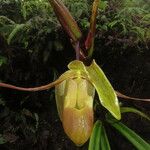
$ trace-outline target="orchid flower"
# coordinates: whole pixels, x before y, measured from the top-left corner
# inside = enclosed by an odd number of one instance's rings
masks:
[[[117,96],[123,98],[137,100],[150,101],[150,99],[142,99],[134,98],[124,95],[119,92],[115,91],[102,70],[97,64],[95,60],[90,61],[90,65],[86,65],[91,58],[94,48],[94,41],[96,26],[96,19],[99,1],[100,0],[94,0],[92,10],[92,14],[90,24],[90,28],[86,39],[84,43],[84,49],[80,48],[82,34],[77,24],[73,18],[68,10],[60,0],[49,0],[51,5],[53,8],[56,15],[62,26],[69,36],[72,44],[75,50],[77,60],[72,61],[68,65],[68,70],[64,73],[55,81],[51,83],[39,87],[31,88],[27,88],[19,87],[12,85],[4,83],[0,83],[0,87],[10,88],[13,89],[25,91],[37,91],[46,90],[55,87],[55,95],[58,113],[63,126],[65,132],[72,141],[78,146],[83,145],[89,138],[91,134],[93,127],[94,119],[93,104],[94,100],[95,92],[97,92],[101,105],[107,109],[117,120],[121,120],[121,116],[119,102]]]

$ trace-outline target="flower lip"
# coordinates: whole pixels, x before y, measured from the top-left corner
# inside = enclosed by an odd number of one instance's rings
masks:
[[[91,134],[93,126],[93,110],[90,108],[86,107],[84,108],[79,110],[74,108],[65,108],[63,112],[63,126],[66,133],[71,140],[78,146],[82,146],[89,138]]]

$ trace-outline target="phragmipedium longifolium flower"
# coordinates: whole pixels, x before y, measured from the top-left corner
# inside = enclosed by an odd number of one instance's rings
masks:
[[[70,77],[59,84],[55,86],[55,94],[58,113],[63,125],[63,127],[65,131],[68,136],[75,144],[79,146],[84,144],[89,138],[91,134],[93,127],[93,122],[94,118],[93,113],[93,104],[95,92],[95,88],[99,96],[101,104],[112,113],[112,114],[115,118],[119,119],[121,118],[120,114],[120,110],[117,97],[114,90],[102,71],[95,62],[95,61],[88,67],[87,67],[80,61],[75,60],[71,62],[68,66],[70,70],[64,73],[58,80],[60,80],[66,76],[70,75]]]
[[[120,109],[117,97],[115,92],[108,80],[103,72],[93,59],[93,61],[90,66],[85,66],[82,61],[77,60],[73,60],[68,66],[69,70],[64,73],[55,81],[49,84],[40,87],[30,88],[26,88],[18,87],[4,83],[0,83],[0,87],[12,88],[13,89],[25,91],[39,91],[48,89],[55,86],[55,94],[58,113],[63,126],[64,130],[68,136],[76,145],[80,146],[84,144],[89,138],[91,134],[93,127],[94,115],[93,108],[94,96],[96,91],[98,93],[99,99],[101,103],[115,118],[119,120],[121,118]]]

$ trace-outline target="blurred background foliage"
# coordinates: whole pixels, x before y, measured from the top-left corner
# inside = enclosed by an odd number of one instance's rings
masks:
[[[99,5],[99,14],[97,18],[98,19],[97,28],[97,34],[98,38],[105,38],[110,44],[115,41],[120,43],[126,46],[135,46],[143,45],[147,46],[150,40],[149,20],[150,18],[150,1],[146,0],[137,0],[139,1],[133,0],[102,0]],[[0,31],[2,35],[7,38],[8,44],[17,42],[17,43],[22,45],[25,48],[30,48],[31,42],[44,41],[48,34],[56,32],[60,27],[54,14],[52,9],[49,4],[48,0],[12,0],[14,1],[6,0],[1,0],[0,15]],[[63,0],[63,1],[69,9],[74,17],[77,21],[82,29],[83,30],[87,31],[89,24],[89,18],[91,9],[91,5],[92,1],[90,0]]]
[[[42,85],[50,82],[54,80],[67,69],[67,64],[75,58],[75,53],[68,38],[57,20],[48,0],[0,0],[0,81],[20,86],[28,87]],[[143,62],[150,58],[149,52],[150,42],[150,0],[101,0],[99,7],[97,19],[97,27],[94,57],[104,70],[109,79],[115,88],[137,95],[141,95],[142,91],[146,97],[148,95],[146,89],[149,89],[149,81],[147,77],[150,77],[150,70],[147,74],[143,73],[149,67],[148,63]],[[72,150],[77,149],[68,139],[64,133],[57,114],[54,97],[54,90],[28,93],[5,89],[1,89],[0,106],[0,145],[0,149],[20,150],[21,149],[43,149],[67,149],[72,148]],[[86,37],[88,31],[92,0],[62,0],[69,9]],[[118,145],[124,145],[124,150],[133,148],[125,142]],[[103,117],[99,108],[95,115],[97,117]],[[117,150],[117,144],[113,144],[113,148]],[[115,133],[109,133],[110,137],[114,134],[116,137]],[[80,149],[87,149],[86,145]],[[141,110],[147,110],[143,106]],[[134,121],[141,118],[135,119],[131,116]],[[148,133],[145,130],[145,133],[148,137]],[[128,116],[126,119],[130,121]],[[94,108],[97,108],[96,104]],[[142,107],[136,105],[136,107]]]

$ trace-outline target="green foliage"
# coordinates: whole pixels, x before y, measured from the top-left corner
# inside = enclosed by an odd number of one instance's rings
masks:
[[[14,17],[12,18],[8,18],[7,12],[5,12],[5,16],[0,16],[0,32],[3,36],[7,38],[8,44],[13,43],[17,43],[23,47],[28,49],[28,45],[31,45],[31,43],[39,43],[39,41],[45,40],[46,36],[52,31],[54,32],[54,25],[56,30],[58,26],[57,23],[56,18],[53,17],[54,14],[51,7],[50,6],[49,2],[45,0],[27,1],[17,0],[19,1],[14,1],[11,9],[15,12],[13,12],[14,14],[16,13],[13,7],[17,7],[16,11],[17,10],[19,9],[20,13]],[[1,5],[3,6],[2,9],[10,5],[11,7],[10,3],[6,3],[5,5]],[[31,49],[35,50],[35,45],[33,45]],[[33,34],[34,32],[34,36]]]
[[[120,122],[116,122],[118,123],[112,123],[111,125],[119,132],[131,142],[137,149],[138,150],[146,150],[150,149],[150,144],[145,141],[138,135],[132,130]]]
[[[150,121],[150,117],[146,115],[142,112],[134,108],[128,107],[121,107],[121,113],[134,113]]]
[[[89,144],[88,150],[100,150],[100,146],[101,148],[100,144],[101,138],[102,126],[102,122],[100,121],[96,121],[96,123],[94,125],[92,133]]]
[[[48,15],[52,14],[52,9],[49,4],[48,0],[32,0],[28,1],[25,1],[21,2],[21,11],[24,19],[26,20],[30,19],[30,18],[35,16],[40,15],[44,17],[44,16],[50,14]]]
[[[87,16],[91,15],[89,13],[91,9],[91,6],[89,2],[88,4],[88,0],[79,0],[81,1],[77,0],[63,0],[64,3],[67,7],[74,17],[76,21],[83,21],[80,19],[86,16]]]
[[[0,144],[3,144],[7,142],[1,134],[0,135]]]
[[[126,45],[138,45],[138,43],[141,43],[148,44],[150,40],[149,31],[150,33],[149,26],[149,22],[148,18],[149,18],[150,9],[148,6],[150,3],[149,1],[145,2],[144,0],[139,0],[138,2],[135,0],[121,0],[123,1],[115,0],[107,0],[109,1],[104,0],[100,6],[98,20],[98,28],[102,33],[109,32],[109,36],[113,36],[112,37],[113,40],[117,40],[118,43],[121,42]],[[128,43],[125,42],[127,39]]]
[[[147,46],[149,45],[150,37],[149,23],[150,15],[149,16],[150,10],[149,6],[150,2],[149,1],[139,0],[138,2],[134,0],[125,0],[121,1],[117,0],[101,0],[99,6],[99,14],[97,18],[97,32],[98,30],[97,38],[104,38],[110,43],[117,42],[126,46],[135,46],[139,47],[140,44]],[[49,0],[29,0],[31,1],[25,0],[26,1],[18,0],[14,1],[6,0],[7,1],[0,0],[2,5],[0,9],[0,33],[4,35],[10,43],[10,39],[9,35],[13,35],[13,39],[12,43],[16,42],[27,48],[30,43],[31,39],[35,42],[46,38],[49,33],[54,33],[60,26],[48,1]],[[76,0],[62,0],[69,9],[74,17],[82,28],[83,30],[87,30],[89,26],[89,17],[91,13],[91,5],[89,4],[93,1],[85,0],[80,0],[82,1]],[[21,25],[24,24],[24,28],[18,30],[14,36],[14,30],[19,25]],[[25,33],[25,35],[21,36],[22,33]],[[13,11],[10,13],[10,9]],[[34,31],[34,35],[30,35],[33,33]],[[12,9],[15,7],[17,9]],[[7,30],[9,32],[4,32]],[[111,41],[109,40],[111,36]],[[109,34],[109,36],[106,35]]]
[[[117,120],[111,115],[107,113],[106,116],[106,121],[113,127],[126,138],[135,146],[137,150],[146,150],[150,149],[150,144],[147,142],[141,137],[136,133],[125,125],[119,121]],[[94,126],[90,140],[88,149],[91,150],[109,150],[111,149],[109,143],[109,142],[104,126],[106,123],[103,121],[97,120],[94,125]],[[134,108],[126,107],[122,107],[121,110],[122,113],[125,113],[130,112],[135,113],[149,120],[149,117],[140,111]],[[113,140],[112,138],[111,140]]]
[[[5,16],[0,16],[0,26],[3,26],[9,24],[15,24],[15,22]]]
[[[108,138],[105,130],[104,126],[102,126],[101,140],[101,149],[104,150],[111,150]]]
[[[7,58],[2,56],[0,56],[0,67],[4,64],[8,63],[7,62]]]
[[[8,37],[7,41],[9,45],[10,43],[15,36],[18,36],[16,35],[19,31],[23,30],[23,29],[25,25],[23,24],[16,24],[14,28]]]
[[[90,140],[88,150],[110,150],[110,147],[108,139],[106,133],[103,123],[99,120],[95,122],[91,137],[90,136]]]
[[[5,102],[0,96],[0,106],[5,106]]]

